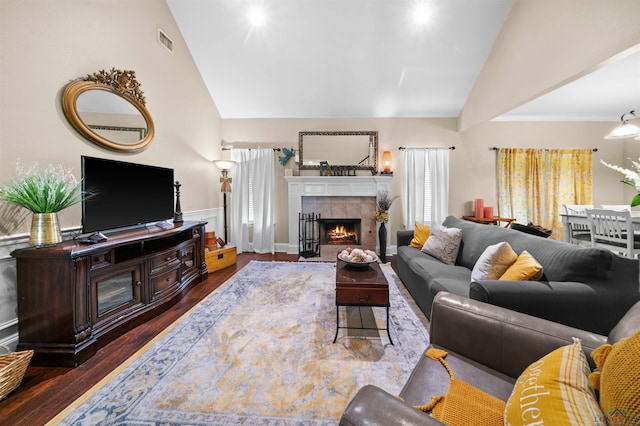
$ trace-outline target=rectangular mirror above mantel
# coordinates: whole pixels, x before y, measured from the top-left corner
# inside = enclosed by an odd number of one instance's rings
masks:
[[[299,170],[314,170],[323,171],[327,165],[333,169],[343,172],[347,170],[355,175],[364,172],[374,176],[377,172],[378,131],[299,131]]]

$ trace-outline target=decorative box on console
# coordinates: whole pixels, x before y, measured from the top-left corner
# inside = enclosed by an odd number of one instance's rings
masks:
[[[236,264],[236,246],[226,246],[219,249],[214,250],[210,250],[205,253],[206,264],[207,266],[208,272],[216,271],[232,265]]]

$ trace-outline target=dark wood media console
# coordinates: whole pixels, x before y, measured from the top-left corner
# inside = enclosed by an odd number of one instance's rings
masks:
[[[89,245],[70,240],[54,246],[37,248],[33,247],[16,250],[10,254],[16,258],[19,332],[18,350],[34,349],[33,365],[76,367],[95,354],[96,350],[131,329],[151,319],[178,301],[192,286],[206,278],[208,273],[204,253],[205,222],[183,222],[170,229],[152,228],[139,228],[110,235],[107,241]]]

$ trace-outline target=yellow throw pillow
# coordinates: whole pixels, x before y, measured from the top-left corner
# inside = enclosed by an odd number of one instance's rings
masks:
[[[609,424],[640,424],[640,331],[629,337],[621,340],[613,345],[605,344],[594,350],[591,355],[600,371],[591,374],[599,379],[593,381],[599,384],[600,396],[600,406],[606,419]]]
[[[557,349],[532,364],[521,374],[516,383],[512,393],[507,402],[505,410],[505,425],[522,425],[526,424],[547,425],[593,425],[596,419],[602,418],[602,412],[599,407],[589,380],[590,371],[586,357],[583,352],[580,342],[577,338],[574,343]]]
[[[414,236],[410,243],[410,246],[418,249],[422,249],[431,232],[431,228],[429,225],[425,225],[417,222],[416,221],[414,229]]]
[[[522,281],[533,280],[539,280],[543,274],[543,267],[531,254],[524,250],[517,258],[515,262],[509,267],[499,279],[502,280],[518,280]]]

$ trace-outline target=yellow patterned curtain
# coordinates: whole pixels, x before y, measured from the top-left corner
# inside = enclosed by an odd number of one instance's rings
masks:
[[[516,218],[519,223],[531,222],[553,230],[552,238],[562,239],[562,227],[559,215],[564,204],[592,204],[592,151],[588,149],[565,150],[553,149],[504,148],[497,151],[497,171],[498,209],[500,216]]]

